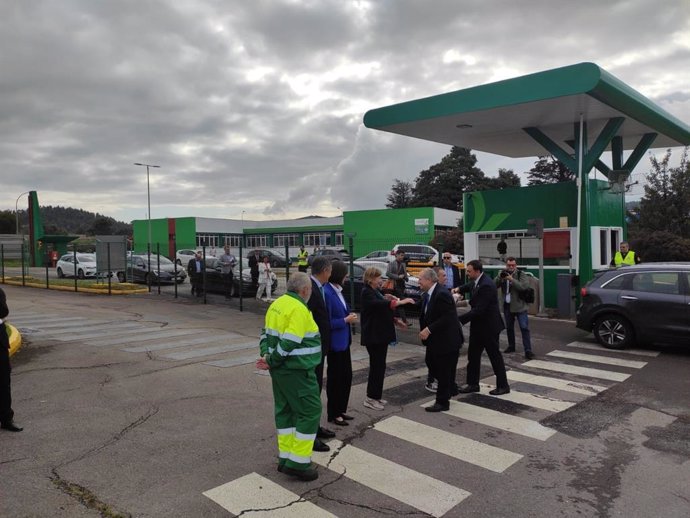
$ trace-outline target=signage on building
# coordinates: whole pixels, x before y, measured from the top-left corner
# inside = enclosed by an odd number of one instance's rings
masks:
[[[414,220],[415,226],[415,234],[429,234],[429,218],[417,218]]]

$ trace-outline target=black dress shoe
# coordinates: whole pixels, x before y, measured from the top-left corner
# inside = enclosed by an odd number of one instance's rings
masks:
[[[490,391],[489,394],[496,396],[504,395],[510,393],[510,388],[511,387],[508,386],[504,387],[497,387],[497,388]]]
[[[516,352],[516,349],[513,347],[508,347],[502,352],[507,353],[512,353]]]
[[[317,433],[317,438],[332,438],[336,436],[335,432],[332,431],[328,429],[321,427],[319,427],[319,429]]]
[[[424,409],[428,412],[437,412],[448,411],[449,409],[449,405],[442,405],[437,403],[433,403],[435,404]]]
[[[2,423],[0,426],[2,429],[13,432],[20,432],[24,429],[21,427],[17,426],[14,422],[10,421],[11,422]]]
[[[531,360],[535,358],[535,354],[531,351],[526,351],[525,354],[525,358],[529,360]]]
[[[477,385],[468,385],[466,384],[459,388],[458,391],[459,394],[464,394],[480,392],[480,387]]]
[[[328,419],[328,421],[338,426],[349,426],[349,424],[346,420],[339,416],[333,419]]]
[[[299,479],[303,481],[312,481],[318,479],[318,472],[314,467],[310,467],[304,470],[300,470],[290,467],[284,466],[280,471],[285,474]]]
[[[313,451],[322,452],[326,452],[330,451],[330,447],[322,441],[321,440],[317,438],[314,442]],[[289,468],[284,468],[284,470],[288,469]]]
[[[351,416],[346,414],[341,414],[340,417],[345,420],[349,421],[354,419],[355,418]]]

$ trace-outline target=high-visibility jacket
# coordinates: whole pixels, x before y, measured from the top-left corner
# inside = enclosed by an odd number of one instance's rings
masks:
[[[262,358],[268,355],[267,362],[272,369],[312,370],[321,363],[321,341],[318,327],[313,318],[305,302],[296,294],[292,292],[288,292],[272,303],[266,314],[265,323],[260,342],[260,350]]]
[[[636,264],[635,257],[635,253],[631,250],[629,250],[624,258],[620,252],[620,251],[616,252],[614,259],[614,263],[615,267],[619,267],[623,265],[632,265]]]
[[[309,253],[305,250],[300,250],[297,255],[298,259],[298,266],[308,266],[308,257]]]

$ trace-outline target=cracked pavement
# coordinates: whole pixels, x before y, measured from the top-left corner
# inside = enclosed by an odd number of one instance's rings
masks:
[[[25,347],[13,360],[13,390],[16,421],[26,428],[21,434],[0,433],[0,516],[25,517],[190,517],[226,517],[231,515],[202,493],[253,472],[298,495],[290,506],[306,500],[340,517],[430,516],[348,478],[346,473],[319,467],[320,479],[306,484],[277,473],[270,379],[256,374],[252,364],[230,368],[211,367],[197,360],[169,362],[152,353],[127,353],[112,347],[94,347],[78,342],[60,342],[28,333]],[[381,413],[360,406],[364,396],[363,375],[357,370],[350,405],[355,421],[337,431],[341,446],[332,453],[329,463],[348,445],[394,461],[473,494],[445,516],[525,516],[548,517],[687,516],[690,502],[690,409],[690,351],[668,349],[629,379],[556,415],[475,395],[467,401],[537,420],[561,432],[543,443],[460,419],[426,413],[419,405],[431,398],[419,377],[404,378],[398,386],[383,389],[391,404]],[[151,295],[109,298],[6,286],[11,315],[57,313],[85,315],[90,318],[155,323],[162,327],[214,328],[258,338],[262,314]],[[375,422],[395,415],[523,454],[523,458],[503,473],[488,472],[372,429]],[[539,355],[585,335],[567,323],[531,321],[535,347]],[[389,377],[423,367],[422,349],[400,346],[391,351]],[[518,366],[522,359],[512,355],[506,364]],[[258,509],[247,509],[241,516],[259,516]],[[465,359],[462,355],[458,377],[462,381]]]

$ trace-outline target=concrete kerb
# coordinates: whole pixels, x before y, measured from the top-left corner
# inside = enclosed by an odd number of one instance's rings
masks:
[[[78,292],[107,295],[107,294],[118,295],[137,294],[148,293],[148,288],[139,288],[131,290],[120,290],[111,288],[110,294],[107,290],[107,288],[100,289],[80,287],[77,291]],[[23,285],[21,281],[8,280],[6,279],[4,283],[9,285],[30,287],[35,288],[46,289],[45,284],[31,283],[26,281]],[[48,289],[62,291],[75,292],[74,288],[70,286],[54,285],[49,285]]]

